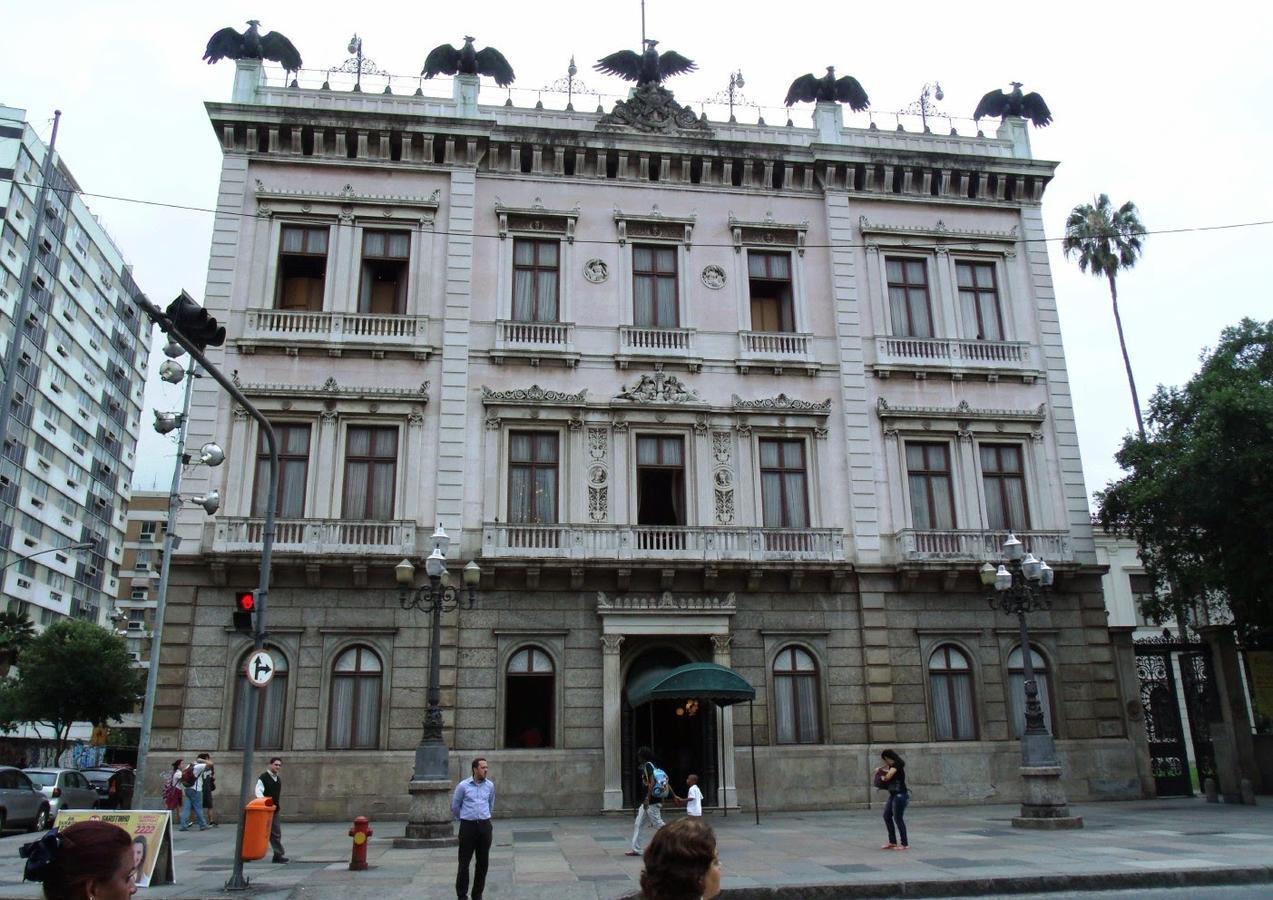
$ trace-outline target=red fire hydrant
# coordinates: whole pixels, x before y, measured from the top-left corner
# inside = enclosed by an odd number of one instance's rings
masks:
[[[367,861],[367,843],[373,833],[367,818],[360,816],[355,818],[349,833],[353,840],[349,869],[353,871],[365,870],[368,868]]]

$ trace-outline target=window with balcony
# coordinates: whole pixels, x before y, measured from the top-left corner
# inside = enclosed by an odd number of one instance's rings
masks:
[[[748,250],[747,254],[748,266],[751,327],[753,331],[768,332],[795,332],[795,323],[792,284],[791,253]]]
[[[394,427],[363,427],[349,427],[347,432],[342,510],[345,519],[386,521],[393,518],[398,440],[398,429]]]
[[[371,648],[359,645],[351,647],[340,654],[333,665],[331,680],[328,725],[328,749],[376,749],[379,745],[382,674],[382,664],[379,657]]]
[[[957,281],[961,314],[966,327],[975,327],[975,336],[977,340],[1000,341],[1005,340],[994,264],[987,262],[973,262],[961,261],[956,263]]]
[[[975,740],[977,735],[971,664],[961,649],[949,644],[942,644],[930,655],[928,667],[933,731],[933,737],[938,741],[961,740]]]
[[[779,439],[761,439],[759,443],[763,525],[768,528],[805,528],[809,526],[809,513],[805,448],[803,440]]]
[[[560,247],[557,241],[516,238],[513,247],[513,290],[511,317],[514,322],[540,322],[549,323],[559,321],[559,271]]]
[[[552,524],[557,522],[558,476],[558,434],[551,432],[515,432],[509,434],[509,485],[508,522],[514,524]]]
[[[929,338],[934,337],[926,263],[923,259],[901,257],[886,257],[886,265],[889,305],[893,335],[900,337]]]
[[[950,530],[956,528],[955,519],[949,448],[947,444],[906,442],[906,459],[913,528],[920,530]]]
[[[304,514],[310,440],[310,424],[272,423],[279,450],[279,476],[275,513],[277,518],[302,518]],[[255,518],[266,514],[269,467],[269,453],[264,431],[258,433],[258,447],[256,460],[252,514]]]
[[[815,743],[820,741],[818,667],[812,655],[806,650],[797,646],[788,646],[780,650],[773,664],[776,740],[778,744]]]
[[[406,232],[368,230],[363,233],[363,245],[359,313],[401,315],[406,313],[410,245],[410,234]]]
[[[298,311],[322,311],[328,248],[328,227],[283,226],[278,264],[278,284],[276,302],[278,309]]]
[[[684,442],[680,436],[645,435],[637,437],[637,503],[638,525],[674,526],[685,526]]]
[[[554,667],[551,657],[540,647],[526,647],[514,653],[507,664],[505,676],[505,747],[510,748],[536,748],[553,746],[553,724],[555,685]]]
[[[980,445],[980,456],[987,516],[987,525],[990,529],[1000,531],[1016,531],[1029,529],[1028,509],[1025,488],[1022,446],[1015,444]]]
[[[679,326],[677,271],[677,251],[675,247],[654,245],[634,245],[633,252],[634,324],[639,327],[658,328],[675,328]]]

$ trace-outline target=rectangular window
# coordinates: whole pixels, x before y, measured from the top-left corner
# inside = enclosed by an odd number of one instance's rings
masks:
[[[686,524],[684,477],[684,442],[680,436],[638,436],[637,441],[637,487],[638,525],[682,526]]]
[[[365,231],[363,237],[363,252],[359,312],[364,313],[395,315],[405,315],[408,278],[410,243],[410,233],[394,231]]]
[[[886,265],[890,311],[893,335],[902,337],[931,338],[933,334],[929,294],[925,260],[900,257],[886,257]]]
[[[655,245],[633,245],[634,298],[634,324],[639,327],[662,328],[674,328],[679,326],[676,247]]]
[[[393,518],[398,440],[398,429],[394,427],[350,427],[347,434],[344,487],[342,506],[343,516],[348,519],[385,521]]]
[[[1004,335],[994,265],[990,263],[974,262],[957,262],[956,267],[961,313],[966,326],[976,326],[976,340],[1004,341]]]
[[[988,526],[991,530],[1004,531],[1026,530],[1029,526],[1028,512],[1024,486],[1023,453],[1020,445],[981,445],[980,455],[987,512]]]
[[[509,438],[509,499],[508,522],[515,524],[551,524],[557,522],[558,467],[558,435],[550,432],[511,432]]]
[[[151,554],[150,550],[139,549],[136,554],[134,569],[140,571],[145,571],[150,569],[151,565]]]
[[[324,287],[328,247],[328,227],[283,226],[278,266],[278,294],[276,300],[278,309],[304,311],[321,311],[323,306]]]
[[[918,443],[906,442],[906,458],[913,528],[920,530],[950,530],[956,527],[955,522],[949,448],[946,444]]]
[[[272,423],[279,449],[279,479],[275,515],[280,518],[300,518],[304,516],[310,437],[310,425],[304,424]],[[258,444],[252,513],[257,518],[265,515],[268,489],[269,454],[264,432],[258,434]]]
[[[763,439],[759,441],[761,488],[764,526],[770,528],[809,528],[808,497],[804,442],[799,440]]]
[[[138,542],[153,542],[155,538],[158,523],[155,521],[143,521],[139,523]]]
[[[789,253],[752,251],[748,250],[749,292],[752,330],[764,332],[795,332],[792,286],[791,257]]]
[[[519,322],[559,322],[559,245],[557,241],[524,239],[514,239],[512,319]]]

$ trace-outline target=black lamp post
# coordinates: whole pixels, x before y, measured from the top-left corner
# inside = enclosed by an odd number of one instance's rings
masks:
[[[446,555],[451,540],[440,523],[432,536],[433,549],[424,564],[428,582],[415,588],[415,566],[405,558],[394,567],[395,577],[400,587],[399,600],[403,610],[417,610],[431,615],[430,667],[426,699],[427,706],[420,743],[417,748],[410,790],[413,800],[405,838],[396,840],[394,846],[424,846],[454,843],[449,806],[449,751],[443,737],[443,722],[440,704],[440,666],[441,614],[462,606],[467,609],[473,608],[481,575],[480,567],[472,560],[464,567],[462,577],[463,589],[451,583],[446,567]]]
[[[1046,725],[1032,663],[1033,650],[1030,643],[1026,616],[1028,612],[1050,609],[1052,601],[1049,595],[1055,573],[1047,563],[1026,551],[1021,541],[1010,533],[1002,548],[1003,561],[996,566],[988,562],[981,567],[979,574],[983,586],[994,588],[995,593],[987,597],[989,607],[1017,617],[1019,626],[1025,701],[1021,773],[1023,780],[1023,796],[1020,816],[1012,820],[1015,827],[1052,829],[1082,827],[1082,817],[1071,816],[1060,779],[1060,766],[1053,738]]]

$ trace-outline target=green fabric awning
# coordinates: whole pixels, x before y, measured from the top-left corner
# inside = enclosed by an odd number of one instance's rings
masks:
[[[671,669],[660,669],[641,674],[628,688],[628,703],[635,708],[653,700],[677,700],[686,699],[707,700],[723,706],[754,699],[756,691],[741,675],[729,668],[708,662],[694,662]]]

